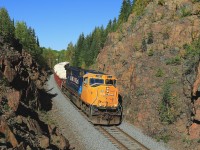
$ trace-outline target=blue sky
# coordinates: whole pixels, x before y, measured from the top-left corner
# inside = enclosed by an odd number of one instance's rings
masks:
[[[69,42],[73,42],[75,44],[79,36],[82,32],[86,35],[92,32],[95,26],[99,26],[104,25],[105,28],[110,19],[114,20],[114,17],[118,18],[118,17],[122,3],[122,0],[56,0],[0,0],[0,7],[4,7],[8,10],[10,17],[16,21],[23,21],[27,23],[27,25],[35,29],[36,34],[38,37],[40,42],[40,46],[49,47],[56,50],[66,49]]]

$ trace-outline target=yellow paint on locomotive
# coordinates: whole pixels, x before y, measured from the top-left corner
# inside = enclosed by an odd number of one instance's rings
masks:
[[[94,105],[98,107],[117,107],[118,105],[118,90],[116,87],[116,77],[109,75],[101,74],[97,74],[89,73],[83,76],[83,86],[82,91],[81,98],[85,103],[90,105]]]

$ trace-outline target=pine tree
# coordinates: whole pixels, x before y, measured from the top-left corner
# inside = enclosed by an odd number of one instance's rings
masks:
[[[118,26],[119,26],[123,23],[127,21],[132,9],[132,5],[130,0],[123,0],[122,7],[121,8],[119,17],[118,22]]]
[[[115,17],[112,24],[112,30],[110,31],[115,32],[117,29],[117,19]]]
[[[74,57],[75,49],[75,48],[72,42],[71,41],[68,45],[65,55],[66,59],[66,61],[70,61],[68,62],[72,63]]]
[[[14,31],[15,29],[13,23],[15,22],[11,21],[11,20],[9,15],[6,9],[5,8],[1,8],[0,11],[0,35],[2,35],[6,42],[11,42],[14,38]]]
[[[32,27],[27,27],[26,23],[24,22],[17,22],[16,24],[15,35],[18,40],[19,38],[20,43],[22,44],[24,49],[28,51],[35,57],[40,53],[40,50],[38,45],[39,43],[38,39],[36,38],[34,29],[30,28]]]
[[[73,65],[79,67],[81,66],[82,59],[81,56],[84,54],[82,54],[84,39],[84,34],[82,33],[79,37],[79,38],[75,47],[75,54],[73,60],[74,58]]]
[[[92,35],[90,34],[87,36],[86,37],[84,41],[84,56],[83,54],[84,59],[85,67],[87,67],[93,64],[93,53],[91,48],[92,42]]]

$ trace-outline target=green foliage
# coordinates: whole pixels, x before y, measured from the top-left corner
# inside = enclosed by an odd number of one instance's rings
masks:
[[[1,114],[6,112],[9,111],[10,108],[8,104],[8,100],[4,97],[2,97],[2,99],[0,103],[0,110]]]
[[[131,27],[134,28],[138,20],[137,16],[136,18],[135,16],[131,23]]]
[[[119,26],[123,23],[127,21],[130,14],[131,13],[132,5],[130,0],[123,0],[122,7],[121,8],[119,17],[118,22],[118,26]]]
[[[17,22],[15,26],[15,37],[17,40],[18,38],[20,42],[23,46],[23,49],[29,52],[32,56],[37,62],[40,66],[41,67],[46,68],[47,66],[46,60],[44,58],[42,54],[43,53],[43,49],[39,47],[39,41],[38,37],[36,37],[34,29],[31,29],[33,28],[27,26],[25,22]]]
[[[181,57],[180,56],[176,56],[173,58],[171,58],[166,61],[166,65],[180,65],[181,63]]]
[[[65,53],[65,57],[66,61],[70,62],[71,63],[72,62],[72,58],[74,54],[74,47],[72,42],[71,41],[68,45],[67,49]]]
[[[144,90],[141,88],[137,88],[135,94],[136,96],[140,96],[144,95]]]
[[[56,63],[61,62],[59,59],[59,52],[51,49],[52,48],[44,48],[43,46],[42,51],[42,55],[45,60],[46,60],[47,64],[50,68],[53,68],[55,64],[58,64]]]
[[[152,44],[153,42],[153,32],[152,31],[149,33],[148,34],[147,44]]]
[[[159,68],[156,73],[155,76],[158,77],[163,77],[164,73],[162,69]]]
[[[160,133],[157,137],[156,135],[156,139],[159,143],[161,140],[165,143],[168,143],[170,139],[170,135],[165,133],[161,134]]]
[[[176,96],[172,94],[172,90],[171,85],[168,81],[164,84],[163,89],[163,90],[161,102],[159,106],[159,113],[161,122],[165,123],[170,124],[174,122],[177,116],[177,114],[176,109],[178,108],[177,103],[177,98]]]
[[[200,2],[200,0],[192,0],[193,3]]]
[[[180,11],[181,17],[183,17],[190,16],[192,12],[191,8],[189,6],[185,5],[184,5],[180,7]]]
[[[151,49],[147,51],[148,56],[153,56],[154,55],[154,51]]]
[[[99,27],[96,27],[91,34],[90,34],[85,37],[84,34],[82,34],[80,35],[76,45],[74,46],[72,60],[72,65],[79,67],[82,67],[87,68],[92,65],[93,65],[99,53],[100,49],[102,49],[106,40],[106,39],[108,32],[113,31],[112,27],[113,28],[112,22],[111,20],[107,26],[107,29],[104,29],[103,26]]]
[[[169,39],[169,34],[170,33],[166,32],[164,33],[163,34],[163,40],[165,40]]]
[[[187,74],[185,75],[193,73],[194,69],[197,68],[199,62],[200,56],[200,36],[197,40],[193,41],[190,45],[186,44],[182,47],[184,48],[186,53],[185,52],[184,61],[185,67],[184,74]]]
[[[11,42],[14,38],[14,29],[15,31],[14,25],[14,21],[11,21],[11,20],[7,11],[5,8],[0,8],[0,35],[2,35],[6,43],[7,42]]]
[[[186,58],[191,57],[193,57],[200,56],[200,36],[199,38],[191,43],[191,45],[186,44],[183,46],[186,51],[186,55],[185,56]]]
[[[9,83],[5,76],[4,77],[0,71],[0,85],[8,86],[9,84]]]
[[[200,143],[200,139],[198,139],[197,142]]]
[[[192,140],[187,137],[184,137],[182,140],[183,142],[189,144],[187,145],[191,145],[192,141]]]
[[[70,57],[70,62],[75,66],[87,68],[95,63],[97,57],[101,49],[103,48],[107,38],[107,36],[110,32],[114,32],[120,28],[123,23],[127,21],[132,9],[132,4],[130,0],[124,0],[122,3],[122,5],[118,19],[118,21],[115,17],[113,20],[109,20],[109,21],[105,29],[104,28],[103,26],[99,27],[95,27],[95,29],[90,34],[86,36],[82,34],[79,37],[76,44],[74,45],[73,50],[70,50],[67,54],[67,56],[65,56],[69,59]],[[68,47],[67,50],[68,51]]]
[[[15,32],[15,37],[20,40],[20,42],[23,46],[24,49],[30,52],[33,56],[38,56],[36,55],[41,52],[39,52],[38,40],[36,36],[35,35],[35,31],[31,27],[27,27],[26,23],[24,22],[18,22],[16,23]]]
[[[138,16],[142,16],[144,12],[145,7],[149,4],[149,2],[153,1],[151,0],[135,0],[133,6],[132,4],[133,9],[132,7],[132,12],[136,14]]]

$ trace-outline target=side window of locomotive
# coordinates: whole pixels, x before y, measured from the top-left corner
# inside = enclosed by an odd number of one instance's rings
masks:
[[[116,88],[116,80],[107,79],[106,82],[107,85],[110,85],[108,84],[115,86]]]
[[[88,77],[84,78],[84,85],[87,85],[88,83]]]

